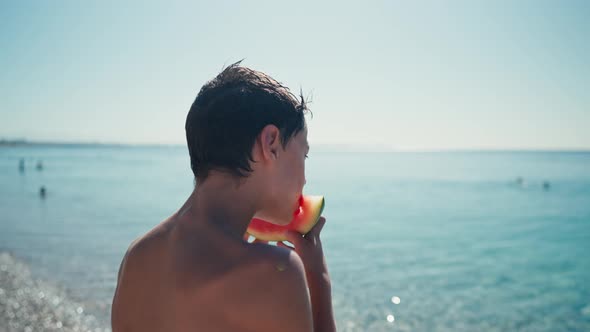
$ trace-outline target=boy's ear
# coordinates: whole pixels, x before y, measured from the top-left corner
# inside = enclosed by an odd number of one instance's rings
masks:
[[[259,138],[260,138],[262,157],[266,160],[274,160],[278,158],[279,151],[280,146],[280,133],[279,129],[274,125],[270,124],[265,126],[261,132]]]

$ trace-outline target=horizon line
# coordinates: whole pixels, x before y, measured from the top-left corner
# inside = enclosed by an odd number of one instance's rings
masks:
[[[313,150],[328,152],[330,151],[341,152],[416,152],[430,153],[439,152],[590,152],[590,148],[570,147],[561,147],[563,148],[549,147],[542,148],[536,147],[516,147],[512,148],[506,147],[457,147],[441,148],[397,147],[378,144],[372,146],[368,145],[339,144],[329,143],[317,143],[313,145]],[[139,143],[123,142],[93,141],[70,141],[48,140],[5,139],[0,139],[0,147],[17,146],[79,146],[112,147],[186,147],[186,143],[155,143],[143,142]]]

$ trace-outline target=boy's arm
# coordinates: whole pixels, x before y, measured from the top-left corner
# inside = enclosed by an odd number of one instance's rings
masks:
[[[321,332],[327,332],[336,331],[333,311],[332,306],[331,284],[329,278],[319,278],[316,280],[308,280],[312,307],[314,327],[314,331]]]
[[[320,237],[320,233],[326,221],[322,216],[318,222],[309,233],[303,236],[295,232],[289,232],[287,236],[289,242],[293,243],[294,248],[289,246],[282,242],[277,243],[279,246],[293,249],[299,256],[304,265],[307,282],[310,293],[312,307],[314,331],[319,332],[329,332],[336,331],[336,328],[332,306],[331,293],[331,284]]]
[[[118,331],[120,326],[121,322],[119,322],[120,318],[119,311],[119,291],[121,287],[121,280],[122,275],[127,263],[128,258],[135,243],[135,241],[131,243],[131,244],[127,250],[122,260],[118,273],[117,282],[113,298],[111,305],[111,327],[113,331]]]

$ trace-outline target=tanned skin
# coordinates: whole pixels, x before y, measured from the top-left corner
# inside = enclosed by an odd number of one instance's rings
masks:
[[[309,234],[303,236],[295,232],[288,233],[288,240],[293,246],[280,242],[275,246],[256,240],[250,244],[247,240],[246,229],[253,216],[264,217],[279,225],[289,222],[305,184],[305,159],[309,149],[306,128],[297,133],[283,148],[279,130],[275,125],[267,125],[258,136],[252,150],[252,172],[244,179],[222,171],[211,171],[205,180],[200,182],[178,211],[131,244],[121,264],[112,307],[112,328],[114,332],[185,331],[244,331],[269,332],[336,331],[331,300],[331,284],[319,235],[326,220],[322,217]]]

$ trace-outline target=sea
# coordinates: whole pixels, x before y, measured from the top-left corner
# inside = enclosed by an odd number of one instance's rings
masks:
[[[317,149],[313,147],[306,165],[307,184],[303,193],[325,195],[327,224],[322,231],[322,239],[332,284],[334,310],[339,331],[590,331],[590,152],[507,151],[372,152]],[[71,301],[84,304],[84,312],[96,317],[105,328],[110,327],[110,308],[121,260],[130,243],[177,210],[191,193],[194,185],[186,146],[70,145],[30,145],[0,146],[0,252],[7,252],[28,268],[33,276],[62,289]]]

